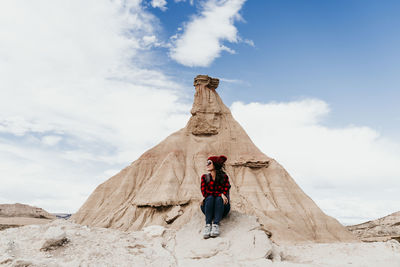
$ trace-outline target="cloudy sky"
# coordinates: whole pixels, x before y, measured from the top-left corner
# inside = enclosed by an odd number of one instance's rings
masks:
[[[41,207],[51,212],[76,212],[96,186],[136,159],[144,152],[187,123],[194,93],[193,78],[198,74],[205,74],[222,79],[218,91],[237,119],[262,151],[280,162],[302,188],[327,213],[345,224],[357,223],[383,216],[400,210],[400,75],[400,1],[340,0],[331,1],[303,0],[270,0],[266,1],[244,0],[59,0],[3,0],[0,6],[0,203],[25,203]]]

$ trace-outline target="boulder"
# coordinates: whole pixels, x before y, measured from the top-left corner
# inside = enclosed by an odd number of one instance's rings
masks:
[[[183,214],[183,212],[181,206],[177,205],[179,206],[174,206],[166,215],[166,216],[165,220],[167,224],[169,224],[171,223],[177,218],[181,215]]]
[[[65,231],[58,227],[51,227],[45,232],[44,237],[44,241],[42,246],[40,250],[43,251],[55,250],[65,245],[68,241]]]

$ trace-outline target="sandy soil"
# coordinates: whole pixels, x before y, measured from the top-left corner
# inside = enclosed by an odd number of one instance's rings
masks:
[[[41,219],[37,218],[17,217],[0,217],[0,225],[14,225],[21,226],[33,224],[45,224],[50,222],[54,220],[52,219]]]

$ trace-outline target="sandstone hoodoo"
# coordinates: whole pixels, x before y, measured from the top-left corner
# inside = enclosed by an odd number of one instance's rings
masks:
[[[200,190],[200,177],[205,171],[205,162],[209,155],[227,155],[226,171],[230,178],[231,188],[230,193],[232,210],[256,216],[264,230],[272,233],[271,239],[278,243],[291,243],[308,241],[323,242],[348,241],[358,240],[335,219],[324,214],[312,200],[306,195],[278,162],[262,153],[253,143],[244,130],[233,117],[228,107],[224,105],[216,90],[220,80],[204,75],[198,75],[194,80],[195,92],[192,115],[186,127],[172,134],[160,143],[146,152],[142,156],[120,172],[97,187],[77,213],[72,218],[75,222],[93,226],[114,228],[127,231],[138,230],[148,225],[157,224],[177,229],[189,221],[195,213],[201,212],[199,207],[202,197]]]

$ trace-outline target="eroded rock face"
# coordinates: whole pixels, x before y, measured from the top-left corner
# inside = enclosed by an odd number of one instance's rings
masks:
[[[196,92],[195,94],[193,106],[191,112],[192,116],[188,123],[187,128],[193,135],[206,135],[214,135],[218,134],[221,126],[222,113],[226,114],[230,112],[215,92],[220,80],[204,75],[198,75],[194,80],[194,84]]]
[[[264,231],[272,233],[272,239],[277,243],[352,241],[357,241],[356,237],[346,230],[339,222],[323,213],[316,205],[300,188],[281,165],[261,152],[250,139],[244,130],[233,117],[230,111],[224,104],[216,91],[218,80],[204,75],[199,75],[194,79],[195,93],[193,106],[191,111],[192,115],[186,127],[168,136],[165,140],[146,152],[138,159],[119,173],[98,186],[81,208],[72,218],[76,222],[87,225],[113,228],[126,231],[139,230],[149,225],[156,224],[178,229],[185,224],[194,216],[201,213],[199,206],[203,198],[200,189],[200,176],[205,173],[205,162],[210,155],[226,155],[228,159],[226,163],[226,171],[230,179],[231,186],[230,194],[232,210],[256,216],[261,224]],[[181,215],[169,217],[173,212],[174,207],[180,205]],[[176,217],[172,220],[166,219]]]
[[[248,161],[246,162],[236,162],[231,165],[234,167],[238,167],[242,166],[252,168],[264,168],[268,167],[269,163],[269,161]]]
[[[347,226],[348,231],[349,230],[357,236],[363,241],[368,242],[385,241],[393,239],[400,241],[400,211],[381,218],[376,220],[370,221],[360,224],[349,226]]]

